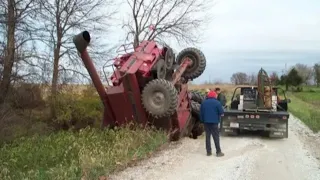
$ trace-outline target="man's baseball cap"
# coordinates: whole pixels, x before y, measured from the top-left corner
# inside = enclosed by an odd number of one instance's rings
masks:
[[[209,94],[208,92],[207,97],[212,98],[216,98],[217,97],[217,93],[213,91],[209,91]]]

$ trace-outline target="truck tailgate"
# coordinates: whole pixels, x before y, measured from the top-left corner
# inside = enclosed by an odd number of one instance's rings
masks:
[[[273,132],[274,134],[281,133],[279,134],[285,133],[287,137],[288,127],[289,112],[255,112],[231,110],[226,110],[222,119],[222,128],[226,130],[226,131],[230,131],[233,129],[256,130],[260,130]]]
[[[287,112],[260,112],[241,111],[227,110],[229,111],[225,111],[224,115],[223,120],[227,120],[246,121],[255,122],[264,121],[268,121],[271,123],[276,123],[283,122],[287,121],[289,117],[289,113]]]

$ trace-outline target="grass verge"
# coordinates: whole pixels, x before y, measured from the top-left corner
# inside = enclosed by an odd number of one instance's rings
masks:
[[[304,101],[318,107],[319,109],[320,107],[320,92],[296,92],[298,93],[294,93],[294,97],[295,96]]]
[[[138,128],[134,130],[127,128],[113,130],[109,129],[104,130],[87,128],[76,133],[68,131],[61,132],[45,136],[36,136],[29,138],[22,138],[14,141],[13,143],[5,145],[0,149],[0,179],[33,179],[31,180],[46,179],[64,180],[67,179],[96,179],[100,176],[106,176],[114,171],[118,168],[122,168],[126,166],[132,161],[146,157],[152,152],[157,149],[162,145],[166,143],[167,139],[165,132]]]
[[[320,112],[319,108],[312,104],[308,103],[294,95],[294,93],[287,93],[287,94],[292,101],[293,102],[288,105],[289,109],[289,111],[295,116],[297,117],[306,124],[309,128],[315,132],[316,132],[320,131]]]

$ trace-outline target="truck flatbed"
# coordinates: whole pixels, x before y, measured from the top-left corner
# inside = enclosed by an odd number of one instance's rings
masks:
[[[272,114],[285,115],[289,115],[289,113],[285,111],[276,111],[264,110],[266,111],[260,110],[255,111],[251,110],[243,110],[245,111],[233,109],[229,109],[224,111],[226,112],[224,113],[234,113],[245,114],[252,113],[267,114]]]
[[[247,107],[240,109],[238,109],[239,100],[234,100],[232,98],[231,102],[235,102],[231,106],[231,107],[225,110],[224,115],[221,119],[220,129],[223,134],[230,135],[237,135],[241,130],[258,131],[263,131],[268,132],[270,137],[288,138],[288,124],[289,114],[287,111],[287,104],[288,100],[286,98],[283,100],[278,102],[278,106],[282,106],[274,110],[264,108],[253,108],[254,102],[253,97],[248,97],[249,100],[246,102],[252,103],[248,109]],[[247,90],[250,88],[253,92],[254,88],[250,87],[240,87]],[[247,92],[241,90],[241,92]]]

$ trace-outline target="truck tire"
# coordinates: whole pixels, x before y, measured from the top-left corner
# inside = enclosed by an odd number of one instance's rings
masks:
[[[190,91],[191,100],[195,101],[196,102],[201,104],[204,99],[205,101],[205,94],[204,96],[201,92],[197,91]]]
[[[156,118],[159,118],[171,116],[176,110],[178,102],[178,95],[177,91],[172,83],[164,79],[155,79],[151,81],[144,87],[144,88],[142,92],[142,102],[143,106],[149,114]]]
[[[190,58],[192,61],[191,65],[187,68],[183,74],[183,77],[187,79],[191,79],[192,80],[200,76],[204,71],[206,67],[206,59],[203,53],[199,50],[195,48],[185,48],[187,49],[183,49],[177,56],[176,61],[178,64],[181,64],[186,57]]]

